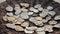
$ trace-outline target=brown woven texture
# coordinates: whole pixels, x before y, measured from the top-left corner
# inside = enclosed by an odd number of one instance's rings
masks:
[[[59,3],[52,1],[54,0],[7,0],[7,1],[0,4],[0,34],[27,34],[23,32],[18,32],[12,29],[6,27],[5,24],[6,22],[3,21],[2,18],[5,14],[6,12],[5,7],[6,9],[6,6],[10,5],[14,7],[15,4],[18,4],[22,2],[23,3],[29,3],[31,7],[32,6],[33,6],[37,4],[41,4],[43,8],[45,8],[50,5],[51,6],[55,7],[54,8],[53,10],[58,14],[56,15],[60,15],[60,4],[57,4]],[[50,33],[48,32],[45,33],[47,34],[60,34],[60,29],[58,28],[53,28],[54,31]],[[37,34],[35,32],[32,34]],[[59,20],[58,22],[60,22]]]

